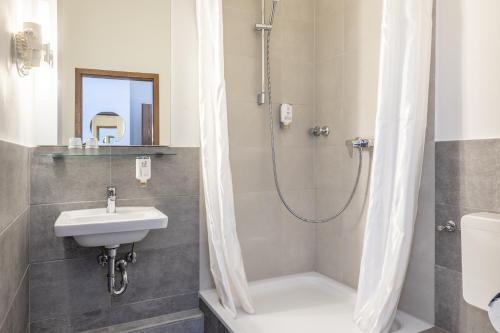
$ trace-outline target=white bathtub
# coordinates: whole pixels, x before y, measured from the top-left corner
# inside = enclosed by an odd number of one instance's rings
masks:
[[[229,330],[235,333],[274,333],[278,332],[297,333],[311,332],[318,333],[326,332],[353,333],[361,332],[355,326],[352,321],[356,293],[354,290],[323,275],[313,272],[263,280],[250,283],[250,291],[257,312],[251,315],[241,312],[235,320],[219,303],[215,290],[206,290],[200,292],[201,297],[210,308]],[[392,332],[405,333],[417,333],[430,328],[433,326],[400,311],[397,315],[398,327]]]

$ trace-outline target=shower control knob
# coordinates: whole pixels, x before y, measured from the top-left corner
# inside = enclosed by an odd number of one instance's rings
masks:
[[[314,126],[310,131],[313,136],[317,137],[322,136],[326,137],[329,136],[330,132],[330,130],[328,126],[324,126],[322,127],[318,126]]]

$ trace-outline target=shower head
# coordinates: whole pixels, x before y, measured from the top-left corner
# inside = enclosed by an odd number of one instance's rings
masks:
[[[269,23],[272,27],[274,20],[274,18],[276,14],[277,8],[277,6],[280,0],[272,0],[272,7],[271,14],[269,19]]]

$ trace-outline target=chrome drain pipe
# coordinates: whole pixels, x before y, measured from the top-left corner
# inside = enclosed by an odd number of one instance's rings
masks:
[[[117,248],[106,248],[104,253],[98,257],[98,262],[103,266],[108,265],[108,272],[107,276],[108,280],[108,290],[111,295],[119,295],[123,294],[126,290],[128,285],[127,265],[127,261],[123,259],[116,261]],[[115,272],[119,272],[121,276],[120,286],[117,290],[116,276]],[[135,261],[135,254],[136,253],[132,252],[134,259]]]
[[[120,288],[117,291],[115,284],[115,280],[113,277],[113,286],[110,287],[113,288],[109,291],[114,295],[119,295],[123,294],[126,290],[128,285],[128,280],[126,268],[127,267],[127,263],[123,258],[116,263],[115,271],[116,271],[120,272],[121,276]]]

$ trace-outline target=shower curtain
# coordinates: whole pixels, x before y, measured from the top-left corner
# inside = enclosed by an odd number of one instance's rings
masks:
[[[362,331],[372,333],[387,333],[395,317],[401,291],[405,278],[410,253],[417,208],[424,148],[427,113],[432,35],[432,0],[383,0],[383,11],[377,112],[375,134],[375,146],[372,169],[366,230],[354,318],[357,325]]]
[[[221,0],[197,0],[196,4],[199,56],[199,103],[202,171],[207,224],[210,261],[210,267],[218,295],[223,306],[235,316],[237,315],[237,307],[241,306],[246,312],[253,313],[254,309],[248,291],[248,286],[236,230],[231,170],[229,161],[226,94],[224,75],[222,8]]]

